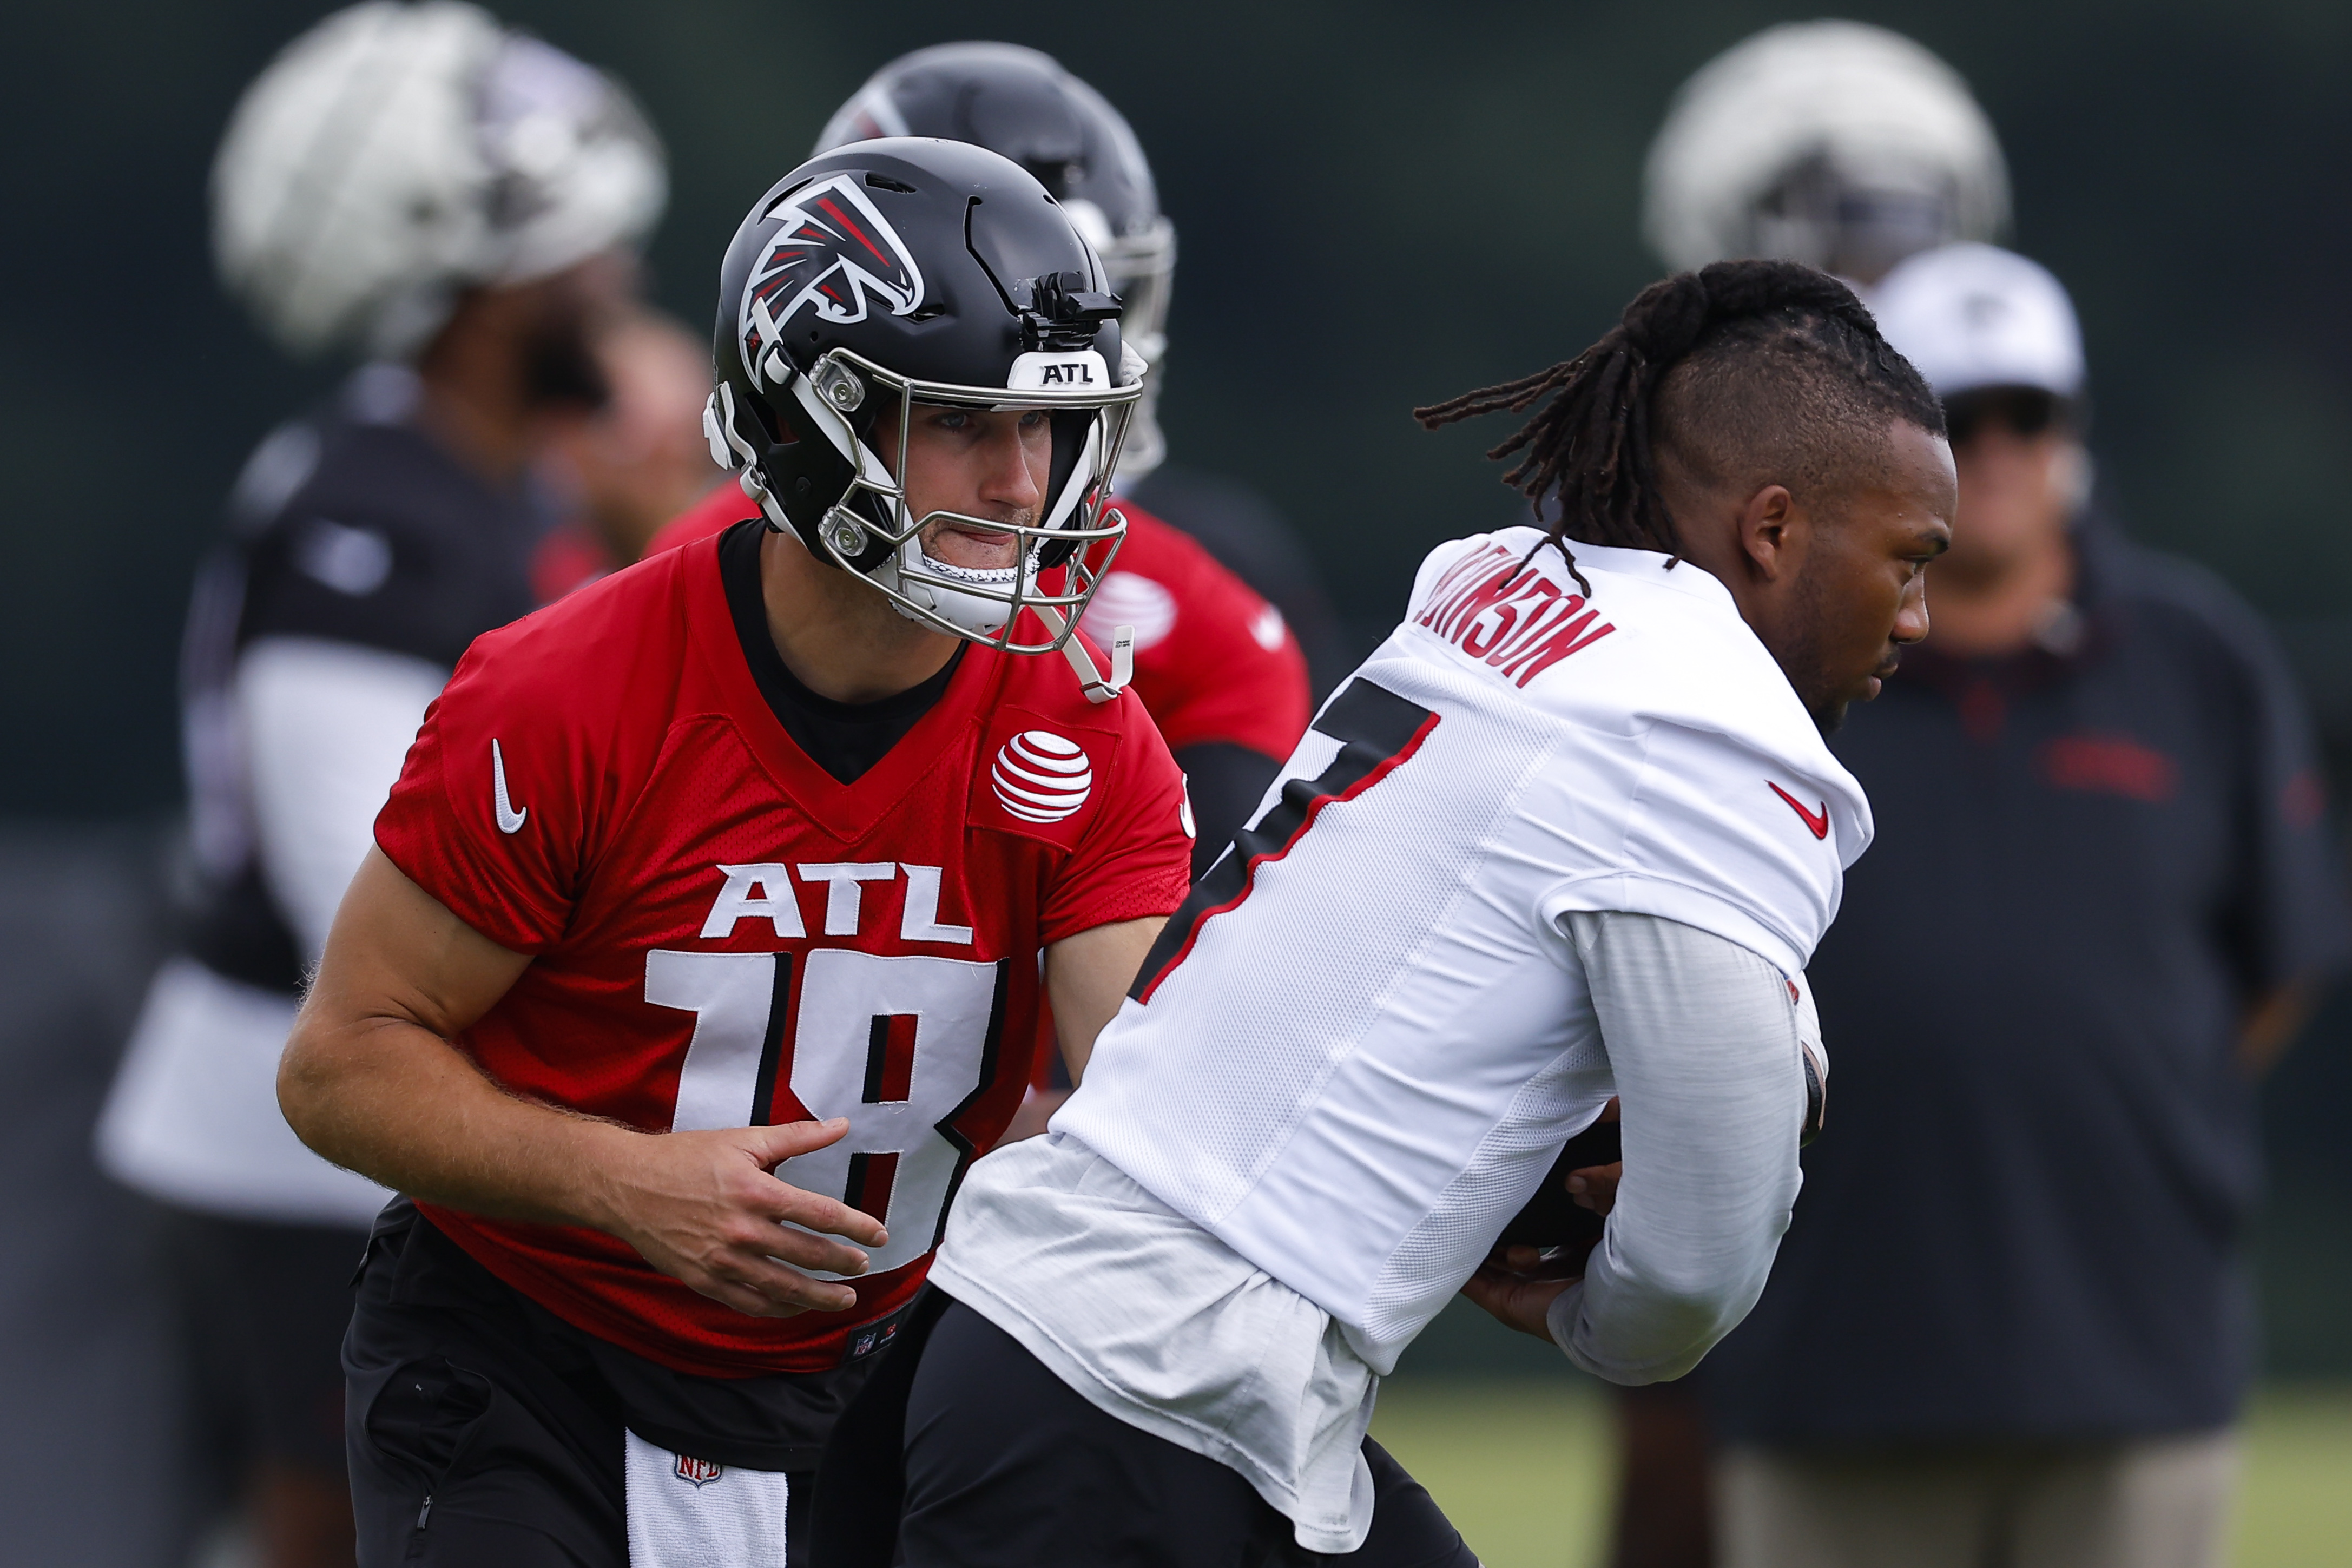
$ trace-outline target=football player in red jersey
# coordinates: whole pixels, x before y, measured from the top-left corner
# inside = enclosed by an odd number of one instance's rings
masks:
[[[1193,866],[1203,871],[1257,808],[1265,789],[1305,731],[1312,709],[1306,657],[1283,613],[1185,531],[1137,505],[1126,489],[1158,465],[1165,445],[1155,420],[1155,377],[1148,379],[1120,467],[1118,510],[1128,523],[1125,542],[1084,622],[1087,634],[1107,645],[1121,625],[1133,628],[1133,687],[1184,770],[1199,830]],[[1097,250],[1124,304],[1124,333],[1148,360],[1159,359],[1175,248],[1173,227],[1160,211],[1150,170],[1129,123],[1093,89],[1037,50],[995,42],[962,42],[921,48],[885,65],[833,116],[817,141],[820,153],[866,137],[912,135],[973,142],[1011,158],[1042,180]],[[757,510],[729,487],[720,487],[656,537],[655,550],[716,531]]]
[[[310,1146],[404,1193],[373,1235],[345,1351],[350,1449],[362,1563],[800,1563],[807,1471],[838,1412],[913,1302],[961,1172],[1002,1134],[1027,1084],[1045,995],[1074,1074],[1189,879],[1181,776],[1146,715],[1075,637],[1101,552],[1118,542],[1107,483],[1140,381],[1096,255],[1035,179],[979,147],[902,139],[865,142],[804,163],[754,206],[726,257],[709,434],[761,499],[761,517],[615,574],[475,644],[427,719],[337,921],[279,1078],[286,1114]]]

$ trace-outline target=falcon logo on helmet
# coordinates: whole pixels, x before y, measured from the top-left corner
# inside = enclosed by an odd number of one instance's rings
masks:
[[[739,331],[746,369],[757,379],[775,381],[761,365],[762,352],[780,342],[784,326],[806,309],[829,324],[845,325],[864,321],[877,300],[894,316],[907,316],[921,306],[925,281],[908,248],[850,174],[840,174],[792,193],[766,215],[780,225],[744,293]]]

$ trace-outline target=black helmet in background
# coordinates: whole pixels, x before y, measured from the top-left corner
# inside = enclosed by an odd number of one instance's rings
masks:
[[[1009,652],[1037,653],[1064,647],[1126,527],[1107,507],[1112,468],[1140,387],[1140,363],[1122,347],[1118,309],[1098,259],[1061,204],[1027,173],[992,152],[952,142],[897,138],[862,142],[809,161],[770,189],[743,221],[723,260],[714,343],[716,386],[704,420],[714,459],[735,470],[772,526],[793,531],[816,556],[865,578],[911,619]],[[942,511],[916,517],[899,483],[912,405],[1048,410],[1053,416],[1053,463],[1044,507],[1027,525]],[[965,569],[935,560],[921,548],[926,525],[944,521],[1018,540],[1017,564],[1000,570]]]
[[[1158,365],[1166,351],[1165,324],[1176,252],[1174,226],[1160,211],[1150,166],[1128,121],[1097,91],[1039,50],[998,42],[959,42],[919,49],[882,67],[829,121],[816,142],[819,153],[864,139],[903,136],[934,137],[982,145],[1022,165],[1057,198],[1103,260],[1110,288],[1122,300],[1124,338],[1150,365]],[[1132,482],[1160,464],[1166,445],[1156,420],[1156,377],[1147,377],[1147,388],[1133,420],[1120,468],[1121,479]]]

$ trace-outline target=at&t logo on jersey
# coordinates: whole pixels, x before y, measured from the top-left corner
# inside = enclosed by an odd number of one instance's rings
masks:
[[[1523,687],[1547,668],[1614,631],[1614,624],[1600,619],[1583,595],[1564,589],[1531,566],[1522,565],[1519,553],[1496,544],[1457,563],[1440,580],[1418,622]]]
[[[1015,818],[1033,823],[1056,823],[1070,817],[1087,803],[1094,778],[1085,750],[1076,743],[1045,730],[1030,730],[1017,733],[999,750],[992,768],[991,783],[999,803]]]
[[[1174,627],[1180,611],[1174,595],[1160,583],[1134,572],[1113,570],[1103,577],[1081,621],[1082,629],[1097,642],[1108,645],[1117,627],[1123,625],[1133,627],[1135,650],[1139,653],[1165,640]],[[1279,647],[1279,621],[1277,613],[1276,640],[1272,647]]]

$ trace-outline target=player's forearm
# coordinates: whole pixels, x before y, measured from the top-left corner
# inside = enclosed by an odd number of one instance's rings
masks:
[[[401,872],[379,848],[369,850],[338,909],[319,970],[280,1063],[280,1108],[298,1135],[320,1155],[411,1195],[503,1217],[604,1226],[602,1177],[626,1130],[515,1098],[488,1079],[449,1039],[495,1006],[531,961],[480,936]]]
[[[1555,1338],[1580,1367],[1617,1383],[1644,1383],[1681,1376],[1744,1317],[1760,1293],[1798,1187],[1797,1148],[1803,1107],[1799,1018],[1781,975],[1761,958],[1720,938],[1654,917],[1618,914],[1572,917],[1623,1109],[1624,1170],[1602,1247],[1596,1248],[1582,1285],[1559,1299],[1549,1314]]]
[[[319,1154],[408,1195],[494,1217],[612,1228],[608,1173],[623,1160],[627,1141],[646,1136],[630,1129],[515,1097],[493,1083],[453,1045],[413,1022],[387,1016],[328,1019],[306,1008],[280,1067],[280,1105],[298,1135]]]
[[[1097,1036],[1118,1012],[1141,964],[1165,921],[1164,917],[1151,917],[1095,927],[1054,943],[1046,949],[1045,976],[1060,1046],[1074,1082],[1081,1080]]]

